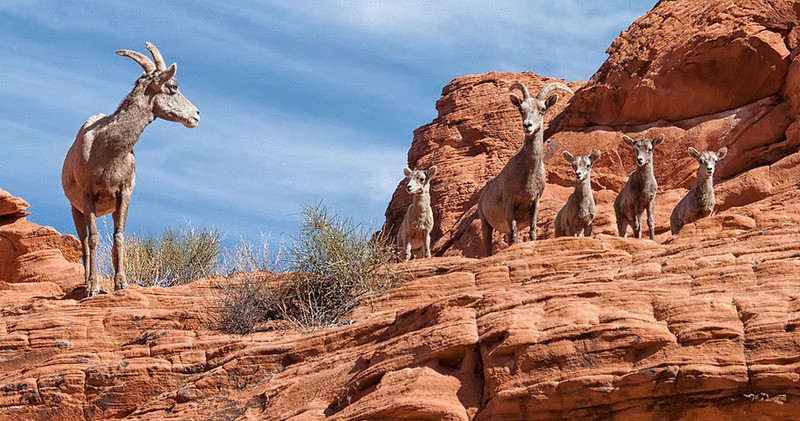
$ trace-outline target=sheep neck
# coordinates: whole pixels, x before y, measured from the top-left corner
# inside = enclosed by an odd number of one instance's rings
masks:
[[[115,156],[120,157],[131,153],[135,145],[146,127],[154,121],[155,117],[153,112],[152,97],[145,94],[145,84],[138,81],[136,85],[112,115],[108,117],[108,123],[102,130],[103,145]]]
[[[429,190],[425,189],[421,194],[413,194],[412,205],[412,211],[415,215],[419,215],[424,213],[430,206],[430,195]]]
[[[525,136],[524,143],[520,155],[525,161],[532,165],[526,165],[532,172],[538,169],[538,167],[543,165],[542,161],[543,139],[543,131],[540,129],[533,134]]]
[[[714,195],[713,184],[713,176],[704,176],[702,169],[698,169],[697,178],[695,185],[693,186],[693,190],[702,197],[709,197],[713,199]]]
[[[574,191],[576,196],[579,200],[592,195],[591,186],[590,175],[587,175],[584,180],[576,180],[575,187]]]
[[[637,167],[634,173],[634,176],[639,186],[643,186],[650,182],[651,179],[654,178],[654,174],[652,160],[643,166],[637,166]]]

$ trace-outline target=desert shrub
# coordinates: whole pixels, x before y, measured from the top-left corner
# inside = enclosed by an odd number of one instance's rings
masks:
[[[241,273],[237,278],[231,276],[218,287],[218,296],[212,306],[217,318],[217,328],[230,333],[249,333],[260,323],[272,320],[282,320],[302,329],[338,325],[368,295],[385,291],[394,286],[398,278],[388,265],[395,258],[394,250],[382,236],[373,236],[365,227],[331,213],[323,206],[304,207],[300,232],[291,236],[291,245],[266,265],[263,257],[269,255],[261,248],[241,244],[228,260],[239,263],[227,266],[228,273]],[[264,273],[246,272],[253,270],[285,272],[279,276]]]
[[[200,278],[216,273],[221,252],[221,243],[223,236],[220,231],[212,227],[199,229],[190,225],[187,229],[166,228],[159,236],[150,233],[126,235],[124,250],[124,267],[129,281],[145,286],[169,286],[188,283]],[[112,240],[107,238],[106,245],[101,251],[101,273],[107,277],[113,277],[113,267],[111,253]]]
[[[342,219],[331,213],[324,206],[305,206],[300,232],[292,237],[292,244],[287,253],[286,262],[289,273],[286,281],[275,287],[273,293],[278,297],[274,300],[275,313],[301,328],[336,325],[357,306],[364,295],[389,290],[397,281],[397,277],[388,265],[395,257],[394,249],[379,236],[372,238],[371,232],[362,225],[354,223],[351,219]]]

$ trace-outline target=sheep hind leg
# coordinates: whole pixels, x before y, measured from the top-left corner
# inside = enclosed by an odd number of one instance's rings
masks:
[[[72,214],[74,223],[82,248],[82,254],[84,270],[84,280],[88,290],[89,282],[89,247],[87,229],[86,218],[83,213],[73,206],[72,207]]]
[[[626,238],[627,234],[628,221],[625,218],[622,214],[618,213],[617,212],[616,217],[618,232],[620,237]]]
[[[482,216],[481,218],[482,240],[486,256],[492,256],[492,240],[493,228]]]

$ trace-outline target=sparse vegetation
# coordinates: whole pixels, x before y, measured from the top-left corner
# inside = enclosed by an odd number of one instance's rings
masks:
[[[338,325],[359,304],[362,297],[368,294],[385,291],[394,286],[398,278],[388,265],[394,258],[394,248],[380,235],[371,238],[370,231],[348,219],[341,219],[321,206],[305,207],[300,233],[293,236],[293,242],[287,253],[284,261],[272,263],[273,270],[286,272],[281,278],[265,276],[245,276],[236,281],[229,280],[221,288],[221,296],[216,300],[215,311],[219,317],[219,329],[233,333],[248,333],[259,323],[269,320],[284,320],[301,329]],[[247,249],[241,253],[247,255]]]
[[[220,231],[212,227],[200,229],[190,226],[186,229],[167,228],[160,235],[146,234],[130,234],[126,237],[124,249],[124,269],[130,281],[145,286],[170,286],[188,283],[200,278],[217,273],[222,248],[221,243],[223,236]],[[100,251],[101,257],[101,273],[109,278],[113,272],[110,246]]]

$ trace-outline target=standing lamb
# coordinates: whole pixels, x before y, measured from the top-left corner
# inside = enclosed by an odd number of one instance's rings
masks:
[[[677,234],[684,225],[709,216],[713,211],[715,204],[715,198],[713,186],[713,176],[717,162],[725,157],[728,148],[723,147],[716,152],[710,151],[698,152],[694,147],[688,147],[688,155],[699,162],[696,182],[686,195],[675,207],[671,213],[670,222],[671,231],[673,235]]]
[[[418,169],[413,171],[408,168],[403,169],[408,181],[407,190],[412,196],[412,202],[408,207],[397,236],[397,248],[403,261],[411,260],[412,250],[418,251],[413,255],[418,258],[431,258],[430,245],[430,234],[434,224],[434,219],[430,201],[430,181],[435,175],[438,168],[434,165],[424,171]]]
[[[563,151],[563,156],[567,162],[570,162],[575,173],[576,178],[575,189],[557,215],[554,222],[555,237],[568,236],[590,236],[592,231],[592,223],[596,213],[595,202],[592,192],[590,175],[592,166],[601,156],[601,151],[595,150],[588,156],[574,156],[568,151]]]
[[[650,239],[654,240],[655,236],[653,215],[654,209],[654,200],[658,186],[653,171],[653,149],[664,140],[664,134],[660,134],[654,139],[644,139],[634,140],[625,134],[621,137],[632,148],[636,159],[637,168],[631,173],[628,180],[621,190],[614,203],[614,207],[619,235],[623,237],[627,237],[627,226],[629,225],[633,228],[634,238],[641,238],[641,215],[646,209]]]
[[[112,256],[115,273],[114,282],[116,291],[127,287],[123,261],[124,229],[132,191],[135,183],[133,148],[146,126],[157,118],[179,122],[190,128],[196,127],[200,119],[198,109],[178,91],[178,85],[174,77],[177,67],[174,63],[167,68],[159,51],[151,43],[145,43],[153,58],[152,62],[144,55],[135,51],[121,50],[115,53],[135,60],[144,70],[144,74],[138,78],[133,89],[111,116],[100,114],[90,117],[80,129],[74,142],[67,154],[62,168],[62,187],[72,206],[72,214],[78,235],[82,244],[87,296],[91,297],[99,293],[96,253],[99,240],[95,217],[113,213],[114,237]]]
[[[508,243],[513,246],[518,240],[518,231],[530,226],[530,240],[536,240],[536,225],[539,209],[539,201],[545,185],[545,169],[542,161],[544,112],[558,101],[558,95],[546,96],[554,90],[559,89],[572,93],[569,87],[561,83],[550,83],[543,88],[536,97],[531,97],[527,88],[522,83],[515,83],[510,89],[520,89],[523,94],[522,100],[515,94],[510,94],[510,100],[518,108],[523,120],[523,128],[525,135],[523,145],[510,159],[498,175],[487,181],[479,195],[477,210],[482,226],[482,236],[486,255],[490,256],[492,252],[492,235],[494,228],[508,235]]]

